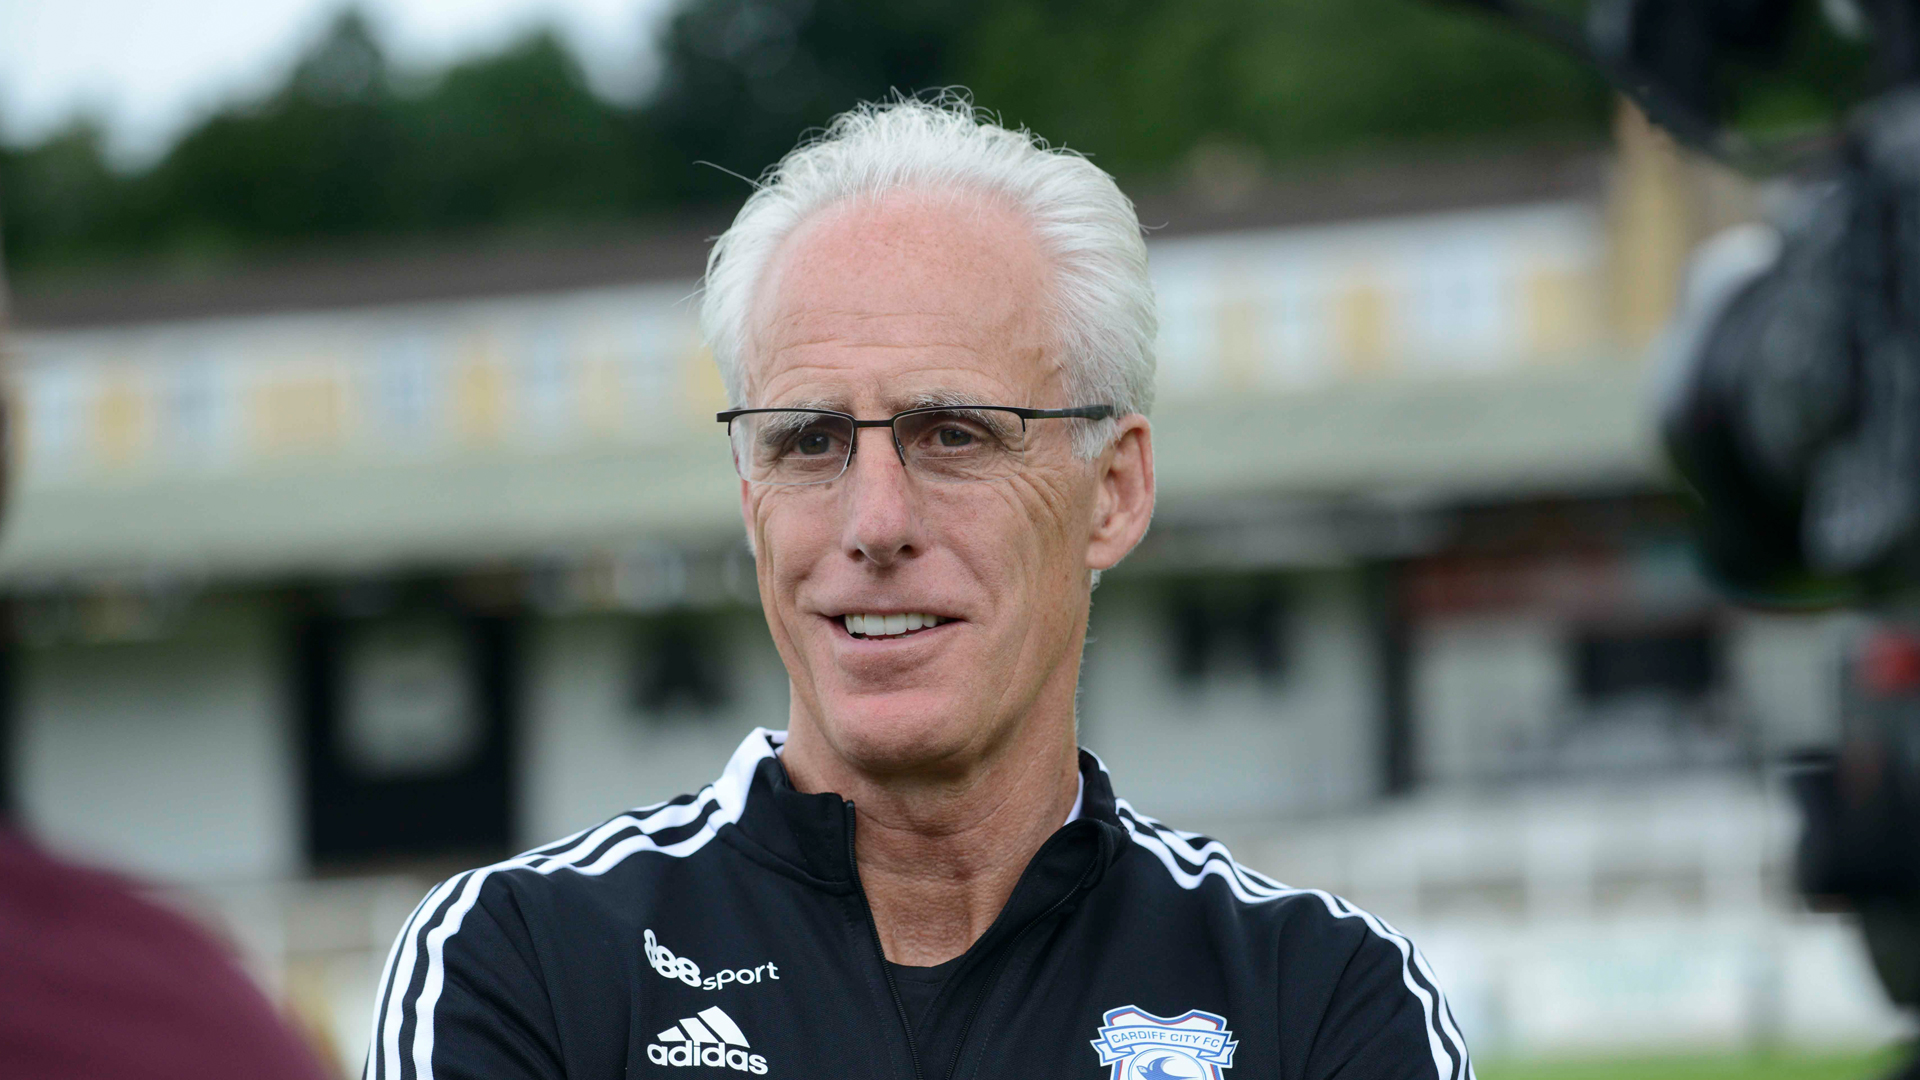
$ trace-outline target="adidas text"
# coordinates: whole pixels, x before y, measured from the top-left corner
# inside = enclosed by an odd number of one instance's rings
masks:
[[[687,1043],[670,1046],[652,1044],[648,1046],[648,1058],[655,1064],[678,1067],[699,1065],[717,1067],[722,1066],[756,1075],[766,1075],[769,1066],[763,1056],[728,1047]]]

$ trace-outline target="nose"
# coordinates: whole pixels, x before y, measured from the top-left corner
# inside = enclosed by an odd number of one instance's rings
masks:
[[[886,427],[859,429],[855,436],[871,440],[864,453],[855,452],[839,485],[843,518],[843,547],[848,557],[885,568],[913,555],[918,551],[917,519],[909,477],[893,443],[892,432]]]

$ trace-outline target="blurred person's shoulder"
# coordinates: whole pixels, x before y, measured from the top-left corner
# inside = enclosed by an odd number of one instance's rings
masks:
[[[284,1077],[290,1080],[317,1080],[323,1074],[306,1047],[283,1023],[226,949],[187,919],[142,897],[138,886],[123,877],[57,860],[18,832],[0,824],[0,1076],[114,1076],[140,1078]]]

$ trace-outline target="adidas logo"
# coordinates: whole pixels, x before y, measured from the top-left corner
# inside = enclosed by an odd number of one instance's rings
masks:
[[[702,1066],[725,1067],[757,1075],[766,1075],[769,1066],[763,1056],[746,1052],[750,1045],[739,1026],[717,1006],[702,1011],[659,1033],[647,1049],[648,1058],[655,1064],[678,1067]]]

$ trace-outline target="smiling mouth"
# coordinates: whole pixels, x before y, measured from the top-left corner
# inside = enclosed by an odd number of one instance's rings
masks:
[[[918,613],[899,614],[850,614],[842,616],[840,620],[849,635],[862,640],[886,640],[903,638],[954,621],[948,617]]]

